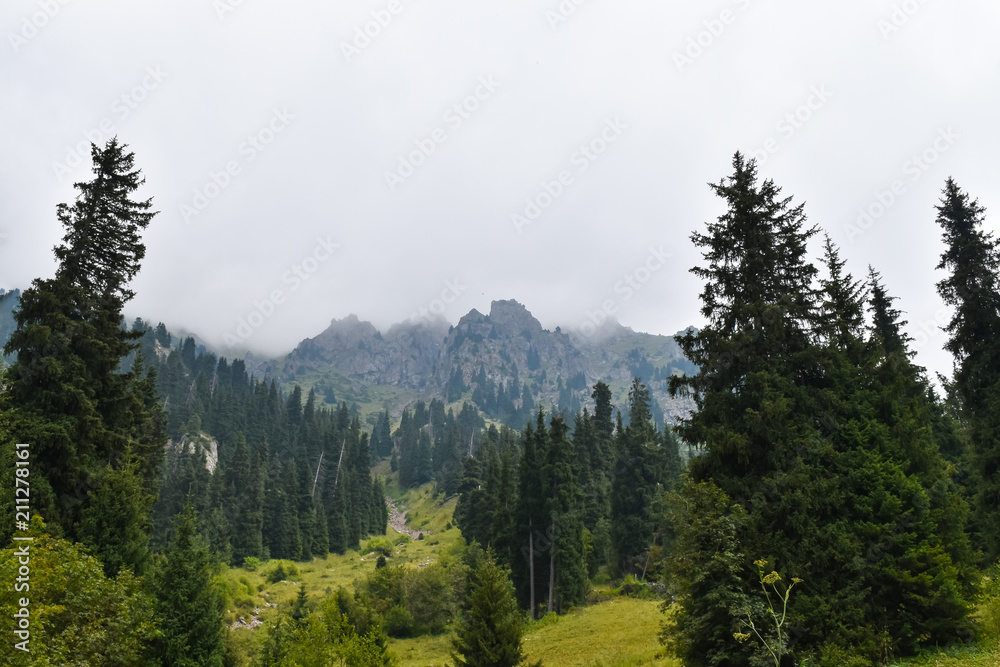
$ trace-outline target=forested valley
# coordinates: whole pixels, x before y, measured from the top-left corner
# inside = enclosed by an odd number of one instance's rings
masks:
[[[141,234],[155,220],[151,201],[131,199],[144,179],[126,145],[93,146],[94,180],[78,184],[78,200],[56,210],[65,230],[56,273],[20,291],[0,382],[0,569],[4,646],[0,665],[433,665],[510,665],[866,666],[888,664],[996,665],[1000,629],[1000,243],[985,227],[985,210],[950,178],[925,222],[942,234],[939,293],[953,313],[945,329],[954,376],[932,378],[917,363],[901,305],[875,267],[848,267],[835,243],[743,155],[734,155],[730,174],[711,186],[725,212],[690,235],[703,260],[691,270],[702,280],[703,326],[676,337],[689,365],[662,378],[672,395],[691,397],[697,409],[671,424],[649,391],[653,377],[635,377],[617,406],[605,378],[586,377],[586,405],[534,403],[528,382],[499,388],[484,368],[467,376],[452,368],[442,392],[367,420],[330,390],[255,375],[244,359],[226,358],[159,324],[122,318],[145,252]],[[30,589],[16,589],[17,576],[30,552]],[[591,629],[558,645],[553,636],[576,625]],[[502,405],[484,414],[485,395],[503,396]],[[647,638],[625,640],[618,622]],[[30,502],[18,502],[16,489],[30,487]]]

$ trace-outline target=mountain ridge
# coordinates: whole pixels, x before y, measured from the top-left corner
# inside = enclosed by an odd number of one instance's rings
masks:
[[[650,389],[656,421],[672,423],[694,408],[692,399],[669,397],[666,385],[670,375],[697,370],[684,357],[673,336],[637,332],[609,318],[587,336],[546,329],[517,299],[492,300],[488,315],[473,308],[452,325],[439,316],[418,317],[392,324],[384,331],[353,313],[333,320],[322,332],[300,341],[290,353],[274,358],[250,351],[241,352],[248,374],[314,389],[322,396],[363,406],[369,422],[373,413],[385,409],[396,415],[412,401],[445,398],[446,402],[469,401],[493,418],[519,428],[540,404],[572,415],[590,403],[590,393],[597,380],[609,384],[616,404],[625,405],[632,378],[639,376]],[[0,326],[0,345],[13,333],[11,311],[20,293],[12,291],[0,295],[5,317]],[[189,338],[217,355],[239,358],[230,351],[216,348],[191,332],[181,330],[176,342]]]

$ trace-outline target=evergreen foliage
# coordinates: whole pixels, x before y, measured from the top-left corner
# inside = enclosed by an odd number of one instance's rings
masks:
[[[716,514],[733,526],[733,556],[725,563],[729,574],[706,580],[705,573],[719,564],[701,545],[715,524],[691,515],[676,517],[677,544],[667,564],[683,597],[679,644],[693,664],[745,664],[749,657],[735,641],[723,615],[736,614],[742,584],[756,577],[746,553],[761,554],[791,576],[805,580],[792,615],[797,659],[842,647],[855,647],[870,661],[885,655],[885,636],[892,637],[899,654],[911,654],[923,645],[960,639],[971,595],[974,555],[965,537],[967,509],[933,438],[932,410],[922,370],[911,365],[907,343],[890,300],[874,280],[874,303],[867,302],[867,287],[850,276],[831,241],[825,242],[825,277],[807,260],[805,247],[817,228],[807,226],[801,204],[793,207],[770,180],[758,184],[755,164],[735,155],[732,176],[711,187],[727,203],[727,211],[691,240],[702,249],[707,264],[692,270],[706,281],[701,300],[708,326],[677,338],[686,356],[700,369],[697,375],[671,379],[670,392],[691,392],[699,410],[681,424],[682,437],[702,450],[691,463],[692,484],[683,487],[681,497],[694,503],[702,484],[716,484],[724,500],[712,501]],[[864,320],[866,306],[875,308],[872,328]],[[694,582],[704,582],[708,589],[694,595]],[[712,662],[690,656],[710,654]]]
[[[937,268],[949,274],[936,285],[944,303],[954,308],[954,314],[945,329],[949,336],[945,347],[953,354],[955,367],[953,388],[968,426],[971,458],[975,477],[976,527],[990,562],[1000,554],[1000,242],[984,228],[986,210],[948,178],[937,211],[937,223],[941,227],[945,248]]]
[[[151,655],[163,664],[173,667],[221,667],[223,651],[222,632],[222,602],[212,585],[213,565],[208,548],[200,537],[195,510],[189,503],[175,521],[175,533],[160,565],[153,574],[151,587],[156,599],[156,609],[162,636],[158,637],[152,647]]]
[[[457,667],[514,667],[524,664],[522,644],[523,622],[509,577],[508,571],[496,561],[492,552],[488,552],[472,573],[466,608],[460,616],[453,644],[453,658]]]
[[[153,217],[150,200],[138,201],[130,197],[145,182],[125,146],[112,139],[103,148],[92,144],[93,180],[74,184],[80,193],[73,205],[59,204],[57,214],[66,234],[54,253],[59,263],[54,279],[37,279],[23,292],[15,317],[17,327],[4,347],[5,354],[17,356],[17,361],[5,370],[3,382],[7,387],[0,408],[10,414],[12,436],[19,442],[32,443],[32,504],[56,534],[87,542],[110,561],[105,566],[113,573],[123,566],[135,571],[144,569],[146,552],[141,535],[148,517],[135,514],[147,511],[163,455],[165,419],[155,391],[156,375],[148,372],[141,354],[123,371],[123,362],[136,348],[139,335],[122,327],[122,308],[134,296],[128,284],[138,271],[146,250],[139,237]],[[111,497],[120,491],[129,493],[135,512],[128,513],[126,533],[102,530],[116,518],[103,515],[125,500]],[[0,528],[0,542],[6,542],[11,526]]]

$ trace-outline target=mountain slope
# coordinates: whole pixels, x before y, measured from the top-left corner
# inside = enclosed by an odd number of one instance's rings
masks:
[[[394,412],[403,407],[377,388],[406,390],[394,397],[404,401],[442,397],[448,402],[470,400],[489,415],[519,428],[538,403],[574,413],[588,403],[592,385],[600,380],[610,384],[615,402],[623,405],[631,379],[638,376],[649,385],[658,404],[653,409],[659,421],[674,421],[693,407],[690,399],[671,399],[666,392],[666,380],[671,374],[695,370],[683,357],[672,337],[639,333],[612,321],[588,339],[572,337],[558,329],[547,331],[523,305],[514,300],[493,300],[489,315],[472,309],[453,328],[441,321],[396,324],[384,334],[354,315],[333,322],[323,333],[301,342],[284,360],[280,378],[320,387],[341,387],[336,398],[363,403],[375,400],[369,411],[387,408]]]

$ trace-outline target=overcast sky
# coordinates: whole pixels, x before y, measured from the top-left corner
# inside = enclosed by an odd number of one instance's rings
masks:
[[[54,208],[76,196],[71,183],[90,178],[87,142],[116,136],[133,149],[158,213],[144,237],[148,252],[127,314],[274,355],[352,312],[383,327],[421,312],[441,312],[452,324],[472,307],[488,313],[491,300],[515,298],[549,327],[584,331],[608,312],[636,330],[667,334],[700,323],[699,282],[688,270],[701,259],[688,237],[724,210],[707,185],[729,174],[735,150],[758,155],[760,175],[774,180],[839,244],[853,274],[879,269],[910,323],[921,363],[936,371],[951,371],[938,325],[947,319],[934,289],[941,246],[934,208],[949,174],[986,207],[991,229],[1000,215],[997,110],[1000,99],[1000,6],[978,0],[848,0],[836,3],[750,0],[667,2],[648,0],[507,0],[489,3],[377,0],[338,3],[219,0],[214,2],[7,0],[1,13],[5,42],[0,49],[1,118],[6,137],[0,182],[0,287],[22,287],[55,271],[52,249],[62,234]]]

